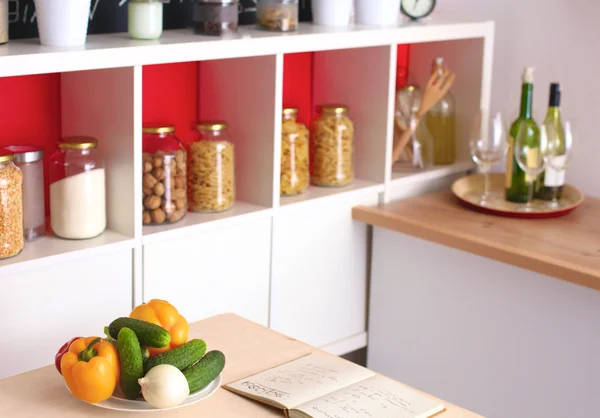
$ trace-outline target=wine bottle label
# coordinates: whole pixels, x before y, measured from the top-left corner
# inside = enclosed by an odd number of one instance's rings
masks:
[[[528,167],[534,170],[540,168],[539,162],[540,162],[539,158],[540,148],[528,148],[527,151],[527,167]],[[536,181],[537,177],[532,175],[526,174],[525,176],[527,184],[528,183]]]
[[[549,187],[559,187],[565,185],[566,171],[564,170],[558,171],[551,167],[547,167],[545,173],[544,186]],[[558,156],[553,158],[553,164],[560,167],[564,165],[566,158],[565,156]]]
[[[512,180],[513,162],[514,158],[513,151],[514,138],[510,135],[508,138],[508,144],[507,159],[506,157],[507,162],[507,166],[505,176],[505,188],[510,189],[512,184]]]

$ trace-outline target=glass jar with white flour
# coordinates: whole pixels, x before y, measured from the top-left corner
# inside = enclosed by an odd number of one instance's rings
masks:
[[[50,222],[53,233],[60,238],[71,239],[88,239],[100,235],[106,228],[106,205],[105,172],[104,166],[97,149],[98,143],[96,139],[88,137],[66,137],[58,145],[58,149],[50,159]]]

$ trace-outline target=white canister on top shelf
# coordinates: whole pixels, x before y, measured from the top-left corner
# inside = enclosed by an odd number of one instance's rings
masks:
[[[353,0],[312,0],[312,4],[313,24],[323,26],[342,27],[346,27],[350,24],[353,2]]]
[[[131,38],[139,40],[154,40],[161,37],[163,30],[163,5],[162,0],[128,0],[128,32]]]
[[[355,23],[360,24],[382,26],[387,26],[396,25],[398,22],[400,11],[401,0],[356,0],[355,11]]]
[[[40,38],[40,43],[45,46],[64,47],[83,46],[86,41],[90,12],[91,0],[34,0],[35,4],[37,24]]]

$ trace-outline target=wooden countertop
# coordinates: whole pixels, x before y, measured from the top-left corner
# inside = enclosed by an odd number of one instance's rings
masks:
[[[549,219],[518,219],[506,218],[480,213],[465,207],[448,190],[373,207],[357,207],[353,209],[353,219],[372,225],[392,230],[544,274],[600,291],[600,199],[589,198],[575,211],[561,218]]]
[[[0,381],[0,417],[16,418],[20,417],[69,418],[94,417],[102,418],[107,417],[138,418],[142,416],[166,418],[195,418],[199,417],[216,418],[283,418],[283,412],[234,394],[221,388],[211,397],[194,405],[172,411],[139,413],[116,412],[87,404],[71,396],[65,386],[62,378],[53,365]],[[223,384],[229,383],[311,353],[317,349],[232,314],[225,314],[194,323],[190,328],[190,338],[202,338],[207,341],[209,350],[218,349],[225,353],[227,362],[223,375]],[[447,409],[436,416],[443,418],[475,418],[480,416],[448,403],[441,401]]]

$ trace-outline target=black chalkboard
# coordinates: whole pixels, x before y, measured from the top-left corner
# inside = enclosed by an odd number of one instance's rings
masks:
[[[127,32],[127,0],[92,0],[88,33],[93,34],[123,32]],[[9,35],[10,39],[34,38],[38,36],[35,14],[34,0],[9,0]],[[164,4],[164,29],[177,29],[186,27],[190,24],[191,10],[193,0],[170,0],[169,4]],[[255,24],[256,0],[240,0],[240,24]],[[300,0],[300,21],[311,21],[310,6],[310,0]]]

